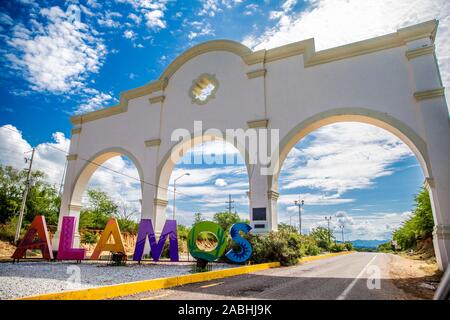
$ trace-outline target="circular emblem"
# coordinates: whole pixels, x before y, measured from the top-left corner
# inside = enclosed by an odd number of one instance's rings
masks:
[[[214,75],[206,73],[203,73],[196,79],[192,81],[192,84],[189,90],[189,95],[191,98],[192,102],[197,104],[202,105],[206,104],[210,99],[215,98],[215,95],[218,89],[218,82]]]

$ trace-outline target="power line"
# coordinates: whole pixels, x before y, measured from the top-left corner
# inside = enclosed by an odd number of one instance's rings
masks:
[[[129,175],[119,171],[113,169],[103,165],[91,160],[80,157],[78,159],[85,161],[94,165],[110,171],[112,172],[123,176],[140,182],[158,188],[164,189],[170,192],[175,192],[167,187],[163,187],[135,177]],[[64,153],[69,156],[68,152],[53,145],[49,144],[47,144],[47,146]],[[2,126],[4,127],[0,127],[11,131],[17,133],[21,134],[22,133],[18,131],[8,127]],[[193,197],[189,195],[182,193],[178,191],[174,191],[177,193],[188,197]]]

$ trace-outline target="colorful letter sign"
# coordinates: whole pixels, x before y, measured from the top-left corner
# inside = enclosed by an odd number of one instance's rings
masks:
[[[197,259],[201,259],[209,261],[214,261],[222,256],[226,248],[226,239],[224,230],[216,223],[209,221],[201,221],[194,225],[190,231],[188,237],[188,245],[189,251],[192,256]],[[198,235],[202,232],[207,232],[211,233],[215,235],[218,241],[217,245],[214,250],[210,251],[204,251],[198,248],[196,242]]]
[[[246,234],[252,229],[248,224],[244,223],[235,223],[230,229],[230,235],[232,239],[235,244],[240,246],[241,250],[238,252],[231,249],[226,253],[226,257],[233,262],[242,263],[249,259],[252,253],[252,248],[250,243],[246,239],[242,238],[239,232],[242,231]]]
[[[35,216],[27,232],[12,256],[13,259],[20,259],[24,257],[26,250],[31,249],[37,249],[41,250],[43,258],[49,260],[53,259],[53,255],[50,242],[46,224],[45,217],[43,216]]]
[[[171,261],[179,261],[178,251],[178,247],[177,226],[175,220],[166,220],[165,224],[161,233],[158,243],[156,243],[156,238],[153,227],[151,219],[142,219],[139,226],[139,230],[133,258],[134,261],[141,261],[143,254],[146,241],[148,235],[148,239],[149,239],[152,257],[154,261],[158,261],[162,253],[167,236],[169,236],[169,243],[170,257]]]
[[[64,216],[62,222],[60,237],[58,252],[57,257],[58,260],[83,260],[85,257],[85,249],[81,248],[72,248],[73,244],[75,228],[75,217],[71,216]]]
[[[104,230],[101,235],[100,239],[95,248],[92,254],[90,259],[97,260],[103,251],[120,252],[126,254],[124,246],[122,237],[117,220],[113,218],[110,218]],[[114,243],[107,243],[111,236],[113,235]]]

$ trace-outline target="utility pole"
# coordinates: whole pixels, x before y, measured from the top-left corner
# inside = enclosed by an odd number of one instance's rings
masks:
[[[29,160],[29,166],[27,174],[26,185],[24,190],[22,202],[18,220],[14,241],[17,244],[20,237],[20,233],[26,202],[28,192],[30,185],[31,172],[33,160],[34,158],[35,148],[33,148],[31,158],[25,158],[25,162],[26,164]]]
[[[299,234],[301,235],[302,233],[301,228],[302,230],[302,214],[304,202],[304,200],[299,201],[295,200],[295,205],[298,206],[299,216]]]
[[[342,237],[342,243],[344,243],[344,225],[340,225],[339,228],[341,229]]]
[[[331,241],[330,226],[330,222],[332,218],[330,215],[329,217],[325,217],[326,222],[327,220],[328,228],[328,243],[330,246]]]
[[[228,206],[227,207],[229,213],[231,213],[233,208],[235,207],[231,205],[236,201],[231,200],[231,196],[232,197],[230,193],[229,195],[229,200],[225,202]]]

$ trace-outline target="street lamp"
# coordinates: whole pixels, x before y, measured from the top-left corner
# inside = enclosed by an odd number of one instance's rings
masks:
[[[342,235],[342,243],[344,243],[344,225],[340,225],[339,228],[341,229]]]
[[[185,176],[190,176],[190,173],[187,172],[178,177],[179,178],[174,179],[174,183],[173,200],[173,220],[175,220],[176,203],[176,181]]]
[[[329,217],[325,217],[326,222],[327,220],[328,226],[328,245],[330,245],[331,241],[330,226],[330,222],[332,218],[330,215]]]
[[[302,224],[301,220],[303,208],[304,202],[304,200],[299,201],[295,200],[294,202],[297,207],[298,205],[299,215],[299,233],[301,236],[302,230],[301,232],[302,228]]]

